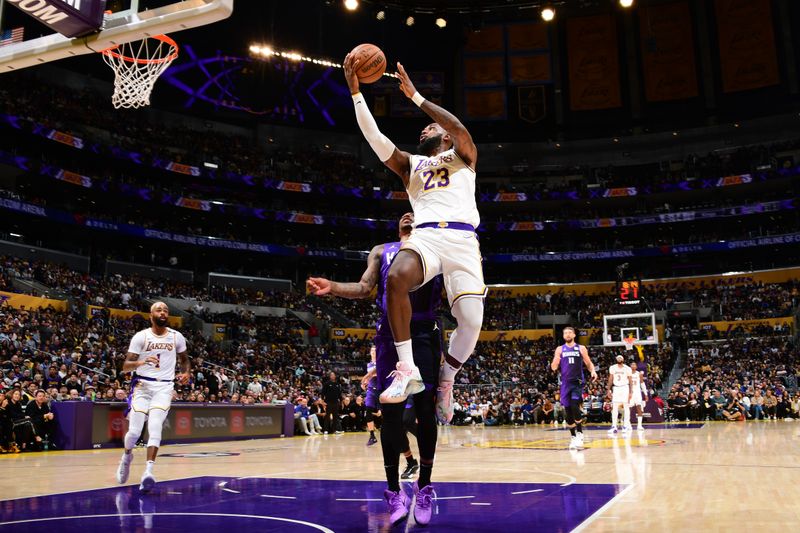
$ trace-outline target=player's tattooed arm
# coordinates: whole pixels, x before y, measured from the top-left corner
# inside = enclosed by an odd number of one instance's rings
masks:
[[[345,283],[341,283],[321,278],[308,278],[307,285],[310,291],[314,294],[320,296],[327,294],[350,299],[363,299],[368,298],[377,284],[379,274],[381,265],[381,257],[383,245],[377,245],[371,251],[368,257],[367,263],[367,267],[359,282]]]
[[[182,352],[177,354],[181,370],[181,374],[178,374],[177,378],[180,384],[184,384],[188,383],[190,379],[191,363],[187,350]]]
[[[420,107],[423,111],[445,130],[452,138],[456,152],[470,168],[475,169],[477,161],[477,149],[469,132],[455,115],[426,99]],[[402,64],[397,62],[397,75],[400,80],[400,89],[408,98],[412,98],[417,92]]]
[[[561,346],[560,346],[556,348],[556,349],[550,366],[552,371],[557,371],[559,367],[560,363],[562,348]]]
[[[147,364],[158,365],[159,361],[157,357],[151,356],[147,357],[144,361],[139,361],[139,354],[128,352],[123,363],[122,372],[130,372],[134,371],[141,366]]]

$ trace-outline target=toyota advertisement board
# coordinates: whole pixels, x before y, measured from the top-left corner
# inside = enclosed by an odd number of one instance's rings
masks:
[[[284,427],[287,406],[250,406],[173,404],[164,423],[161,441],[166,444],[173,443],[239,439],[279,437],[285,434]],[[124,416],[125,403],[95,403],[92,410],[92,447],[97,448],[122,446],[123,439],[127,426]],[[147,441],[146,427],[142,438]],[[289,437],[294,428],[289,427]]]

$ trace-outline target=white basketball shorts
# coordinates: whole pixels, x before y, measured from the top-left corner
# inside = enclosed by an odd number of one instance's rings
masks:
[[[443,228],[420,228],[414,229],[408,240],[402,245],[401,249],[410,249],[418,253],[422,261],[424,276],[423,285],[439,274],[443,275],[444,285],[450,306],[461,297],[485,297],[487,292],[483,276],[481,255],[477,235],[472,231]]]
[[[174,387],[174,382],[153,382],[140,380],[133,392],[131,405],[133,411],[141,412],[147,414],[152,409],[161,409],[167,412],[170,408]]]
[[[612,404],[628,404],[629,400],[629,386],[614,386],[612,393]]]

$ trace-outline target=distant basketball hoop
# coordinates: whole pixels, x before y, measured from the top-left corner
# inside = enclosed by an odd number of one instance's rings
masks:
[[[125,108],[138,108],[150,105],[150,95],[157,79],[170,65],[178,55],[179,49],[174,40],[165,35],[155,35],[139,41],[123,43],[101,51],[105,62],[111,67],[115,74],[114,87],[112,98],[112,104],[116,109]]]
[[[632,337],[627,337],[623,339],[624,344],[625,342],[625,347],[626,351],[632,351],[636,340],[635,338],[631,336]]]

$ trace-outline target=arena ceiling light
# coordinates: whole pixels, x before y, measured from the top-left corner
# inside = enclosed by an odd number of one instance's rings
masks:
[[[634,0],[619,0],[619,3],[621,7],[625,8],[629,8],[633,6],[634,2]]]
[[[435,23],[436,26],[441,29],[445,28],[447,26],[447,22],[445,18],[442,16],[440,16],[436,18]]]
[[[414,25],[415,21],[415,19],[413,15],[408,15],[405,20],[405,24],[410,27]]]
[[[263,59],[269,59],[273,57],[284,59],[289,61],[298,62],[302,61],[325,67],[342,68],[342,64],[322,58],[317,58],[304,55],[296,51],[285,51],[277,50],[268,45],[253,44],[248,48],[252,56]],[[396,74],[387,71],[383,75],[388,77],[397,78]]]
[[[384,21],[386,18],[386,10],[382,9],[380,10],[378,10],[376,14],[376,20],[380,21]]]
[[[555,17],[556,12],[554,6],[551,4],[544,4],[541,10],[541,16],[544,21],[548,22],[552,21]]]
[[[344,0],[344,5],[347,10],[351,11],[355,11],[359,6],[359,1],[357,0]]]

